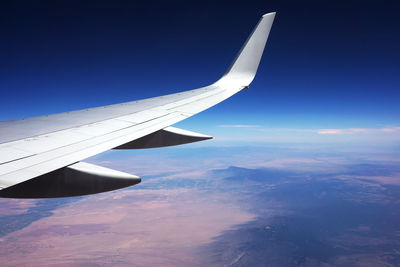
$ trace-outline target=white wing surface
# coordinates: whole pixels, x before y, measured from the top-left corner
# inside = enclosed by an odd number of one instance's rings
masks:
[[[243,89],[247,88],[254,78],[276,13],[270,13],[263,16],[224,76],[212,85],[193,90],[148,99],[89,109],[18,120],[0,122],[0,196],[7,197],[27,198],[58,197],[81,195],[107,191],[139,183],[140,177],[81,162],[87,158],[111,149],[129,149],[158,147],[182,144],[212,138],[208,136],[171,127],[170,126],[217,104]]]

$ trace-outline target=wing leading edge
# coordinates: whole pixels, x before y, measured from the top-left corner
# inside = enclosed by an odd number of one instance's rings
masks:
[[[105,168],[91,166],[91,170],[96,169],[96,175],[82,167],[79,162],[87,158],[111,149],[127,149],[175,145],[208,139],[212,137],[170,127],[169,126],[196,114],[217,104],[243,89],[247,88],[254,78],[276,13],[268,13],[262,17],[238,54],[228,71],[214,84],[197,89],[159,97],[90,109],[12,121],[0,122],[0,190],[0,196],[9,197],[53,197],[75,195],[83,195],[111,190],[140,182],[136,176],[129,181],[117,175],[114,183],[109,187],[110,181],[114,176],[108,171],[101,175]],[[35,190],[43,190],[43,194],[25,194],[18,186],[34,183],[36,179],[39,183]],[[85,190],[85,186],[80,186],[85,179],[76,180],[71,177],[77,173],[91,181],[95,178],[96,187]],[[55,189],[46,188],[46,183],[54,183],[58,180],[69,183],[77,183],[71,186],[62,186],[61,181],[57,188],[59,194],[48,192]],[[16,195],[1,193],[6,192],[20,192]],[[117,179],[123,182],[119,187]],[[108,181],[102,187],[102,181]]]

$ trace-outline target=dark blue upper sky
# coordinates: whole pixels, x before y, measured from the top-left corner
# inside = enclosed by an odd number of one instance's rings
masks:
[[[250,89],[186,123],[190,125],[248,124],[271,128],[317,129],[322,128],[374,128],[395,127],[399,125],[400,75],[400,39],[398,11],[400,7],[395,1],[178,1],[149,1],[137,3],[133,1],[14,1],[0,6],[0,86],[2,102],[0,108],[1,120],[20,118],[97,106],[150,97],[203,86],[215,81],[226,69],[262,14],[273,11],[277,14],[258,74]]]

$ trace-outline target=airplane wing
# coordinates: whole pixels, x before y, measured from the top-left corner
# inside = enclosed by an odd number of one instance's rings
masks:
[[[276,13],[268,13],[263,16],[247,40],[229,69],[217,82],[203,88],[142,100],[88,109],[32,118],[0,122],[0,197],[29,198],[63,197],[90,194],[112,190],[136,184],[142,180],[136,176],[83,162],[82,160],[111,149],[130,149],[159,147],[176,145],[209,139],[209,136],[179,129],[170,126],[213,106],[240,91],[247,88],[254,78]]]

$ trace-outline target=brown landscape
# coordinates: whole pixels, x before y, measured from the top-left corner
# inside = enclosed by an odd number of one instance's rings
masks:
[[[251,220],[253,215],[242,210],[230,203],[230,199],[223,194],[205,194],[193,189],[162,190],[128,190],[92,196],[70,204],[54,211],[54,215],[37,221],[25,228],[7,235],[0,239],[0,261],[2,266],[13,266],[18,265],[41,266],[94,265],[92,266],[108,264],[145,266],[160,265],[166,266],[189,265],[201,262],[196,253],[196,248],[209,242],[222,231],[229,229],[233,226]],[[26,205],[26,201],[11,201],[15,205],[21,204],[21,209]]]

